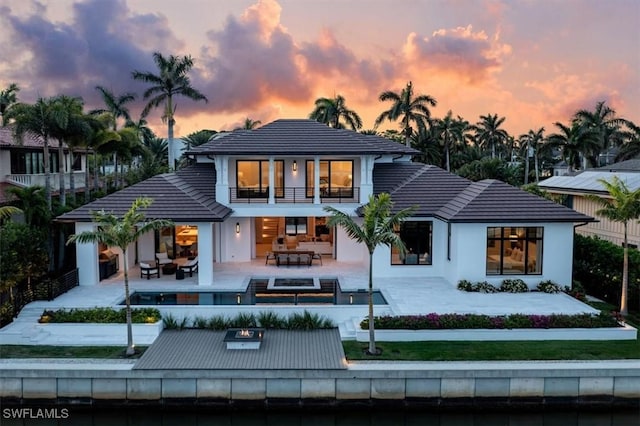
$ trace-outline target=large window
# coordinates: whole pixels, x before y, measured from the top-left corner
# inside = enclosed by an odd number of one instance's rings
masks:
[[[11,174],[44,174],[44,156],[42,151],[30,151],[16,150],[11,152]],[[50,152],[49,159],[49,168],[51,173],[58,173],[58,153],[57,152]]]
[[[319,167],[320,193],[321,197],[339,198],[344,197],[348,198],[353,197],[353,161],[349,160],[320,160]],[[307,197],[313,197],[315,169],[315,162],[309,159],[306,164],[306,179]]]
[[[269,194],[269,160],[258,160],[252,161],[238,160],[236,164],[237,176],[237,198],[268,198]],[[284,160],[276,160],[274,163],[275,172],[274,170],[275,197],[280,198],[284,196]]]
[[[487,232],[487,247],[486,270],[487,275],[542,274],[543,227],[488,227]]]
[[[406,247],[406,252],[403,257],[397,248],[392,247],[391,254],[391,265],[432,265],[432,234],[433,224],[429,221],[404,221],[396,232],[397,232],[404,243]]]

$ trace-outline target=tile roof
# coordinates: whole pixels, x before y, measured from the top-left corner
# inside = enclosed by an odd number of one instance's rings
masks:
[[[354,131],[342,129],[335,129],[313,120],[305,119],[279,119],[254,130],[240,130],[222,135],[202,145],[192,148],[187,154],[194,154],[257,155],[277,154],[282,155],[333,155],[348,154],[352,155],[373,154],[405,154],[410,155],[420,153],[417,150],[379,136],[362,134]]]
[[[593,221],[590,217],[497,180],[485,180],[478,182],[473,182],[432,165],[422,165],[415,163],[393,163],[389,164],[376,164],[374,170],[374,193],[389,192],[394,202],[394,211],[415,206],[414,217],[437,217],[450,222],[576,222]]]
[[[600,167],[594,170],[601,171],[606,171],[613,172],[617,171],[632,172],[640,172],[640,158],[636,158]]]
[[[119,216],[127,212],[136,198],[144,196],[152,198],[154,202],[145,212],[146,217],[150,219],[161,218],[177,221],[198,222],[222,221],[231,213],[231,209],[215,201],[215,192],[216,174],[214,165],[202,163],[191,166],[173,173],[158,175],[92,202],[70,212],[61,215],[57,219],[62,221],[85,222],[91,221],[91,211],[98,211],[103,209]]]
[[[22,140],[18,140],[15,138],[11,127],[6,126],[4,127],[0,127],[0,148],[7,147],[43,148],[43,139],[40,137],[28,132],[24,134]],[[49,148],[58,148],[58,140],[54,138],[49,138]]]
[[[498,180],[489,179],[472,183],[438,211],[435,215],[451,222],[528,222],[533,221],[556,222],[591,222],[593,218],[554,202],[527,192]]]

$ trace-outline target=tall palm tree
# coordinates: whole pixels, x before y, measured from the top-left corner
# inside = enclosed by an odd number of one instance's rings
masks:
[[[16,83],[11,83],[7,89],[0,90],[0,115],[2,118],[2,126],[6,125],[8,121],[5,115],[8,110],[17,102],[17,92],[20,90]]]
[[[532,155],[534,157],[535,179],[537,184],[539,181],[539,172],[538,155],[540,147],[544,142],[544,127],[542,127],[537,130],[530,129],[528,133],[520,135],[521,147],[525,160],[525,186],[528,182],[529,166],[529,159]]]
[[[323,97],[316,99],[314,110],[310,113],[309,118],[328,125],[334,128],[345,128],[345,124],[340,121],[343,120],[352,130],[356,131],[362,127],[362,121],[359,115],[354,111],[348,108],[344,96],[338,95],[334,98],[327,98]]]
[[[130,127],[135,129],[141,142],[145,144],[150,140],[156,137],[155,133],[148,127],[148,123],[145,117],[141,116],[138,121],[127,120],[125,127]]]
[[[217,132],[213,130],[208,130],[204,129],[190,134],[183,138],[187,145],[185,150],[190,150],[192,147],[201,145],[208,142],[213,136],[217,134]],[[253,122],[249,125],[253,125],[257,122]],[[261,123],[258,120],[257,123]]]
[[[414,130],[411,123],[415,124],[418,131],[423,130],[429,127],[431,114],[429,108],[437,105],[437,101],[432,97],[428,95],[419,95],[414,97],[412,82],[410,80],[407,85],[399,94],[392,91],[385,91],[379,95],[379,101],[384,102],[391,101],[392,105],[389,109],[383,112],[376,118],[375,123],[376,129],[384,120],[394,121],[401,120],[401,130],[405,137],[405,144],[410,147],[410,138]]]
[[[76,147],[84,144],[86,140],[90,137],[92,130],[89,119],[83,112],[84,103],[81,98],[60,95],[55,98],[55,102],[59,104],[63,115],[54,127],[52,135],[59,140],[58,149],[58,166],[60,197],[60,202],[62,206],[66,206],[65,160],[64,151],[65,145],[69,148],[71,160],[73,162],[74,151]],[[75,202],[75,177],[72,170],[70,170],[70,189]]]
[[[172,55],[165,57],[160,52],[156,52],[152,55],[160,74],[148,72],[133,71],[132,75],[134,79],[142,81],[152,85],[144,93],[143,98],[149,101],[142,112],[143,117],[147,115],[150,110],[159,106],[164,105],[163,121],[168,124],[168,136],[169,168],[175,168],[174,139],[175,111],[174,96],[181,95],[196,101],[201,100],[208,102],[207,97],[191,86],[188,74],[193,67],[194,63],[190,55],[181,57]]]
[[[581,168],[582,158],[598,146],[598,138],[594,130],[582,125],[574,120],[569,127],[559,122],[553,123],[560,131],[560,133],[555,133],[548,136],[548,146],[561,149],[563,159],[568,163],[568,172]]]
[[[111,129],[112,117],[111,113],[107,112],[90,116],[93,118],[90,122],[93,131],[87,140],[86,147],[93,151],[94,167],[93,190],[97,190],[99,186],[99,173],[98,157],[107,154],[111,155],[115,150],[116,145],[120,140],[120,135],[115,131]],[[85,180],[87,187],[85,194],[85,202],[89,202],[90,198],[89,183],[89,167],[85,167]]]
[[[491,149],[491,158],[496,158],[496,150],[498,146],[504,144],[507,140],[509,136],[507,132],[500,127],[504,122],[506,118],[504,117],[500,117],[496,114],[480,115],[480,121],[471,127],[475,133],[476,142],[481,146]]]
[[[628,223],[632,221],[640,218],[640,189],[631,191],[625,183],[616,176],[610,181],[602,179],[597,180],[602,184],[609,194],[608,198],[601,197],[590,195],[589,198],[601,206],[602,208],[595,213],[599,215],[615,222],[623,223],[624,244],[623,267],[622,283],[620,307],[620,314],[626,316],[628,313],[627,301],[629,268],[628,261],[628,238],[627,233]]]
[[[373,354],[378,354],[375,343],[375,336],[373,302],[373,255],[376,248],[380,245],[385,245],[389,247],[397,247],[402,256],[406,253],[406,248],[399,234],[395,232],[402,222],[412,214],[413,208],[403,209],[393,214],[393,203],[388,192],[376,195],[371,195],[368,202],[364,207],[364,215],[361,225],[349,215],[331,206],[327,206],[323,209],[331,214],[327,222],[327,227],[341,226],[344,230],[348,237],[361,244],[365,244],[369,253],[368,319],[369,325],[369,346],[368,353]]]
[[[234,128],[234,132],[236,130],[253,130],[259,127],[262,123],[260,120],[253,120],[247,117],[244,121],[242,126]]]
[[[452,112],[450,109],[443,119],[436,119],[433,126],[435,131],[435,135],[442,147],[445,157],[445,166],[447,171],[450,171],[450,153],[455,146],[460,144],[464,146],[465,140],[465,133],[470,125],[458,115],[457,119],[452,117]]]
[[[124,119],[126,124],[131,121],[131,116],[128,108],[126,105],[132,102],[136,99],[136,93],[127,92],[123,94],[117,95],[108,89],[98,85],[96,88],[100,93],[106,108],[92,110],[90,113],[99,115],[108,114],[107,116],[110,116],[109,124],[112,130],[116,132],[118,128],[118,119]],[[114,182],[118,182],[118,160],[114,149],[113,153],[114,169]]]
[[[49,145],[50,139],[57,126],[62,125],[65,119],[66,114],[59,102],[54,98],[39,98],[35,104],[29,104],[19,103],[14,105],[7,113],[8,117],[14,121],[14,131],[17,138],[21,140],[27,132],[42,138],[43,143],[43,165],[45,181],[45,196],[49,210],[51,210],[51,171]]]
[[[623,140],[622,126],[626,124],[627,120],[617,117],[615,110],[607,106],[603,100],[596,104],[595,110],[591,111],[585,109],[579,110],[575,113],[574,118],[579,124],[593,130],[597,134],[598,146],[593,148],[590,152],[584,154],[593,167],[598,166],[598,155],[602,152],[614,146],[620,145]]]
[[[71,235],[66,244],[77,243],[96,243],[105,244],[110,247],[117,247],[122,250],[123,256],[127,334],[127,344],[126,355],[131,357],[135,352],[133,342],[131,316],[131,309],[128,272],[128,258],[127,251],[130,245],[134,244],[143,235],[151,231],[174,225],[171,220],[159,219],[147,220],[140,210],[148,208],[152,204],[153,200],[149,198],[137,198],[129,209],[120,219],[114,214],[103,211],[92,212],[92,219],[96,226],[95,231],[85,231],[81,233]]]

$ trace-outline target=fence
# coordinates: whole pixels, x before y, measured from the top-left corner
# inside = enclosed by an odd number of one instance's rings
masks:
[[[52,300],[62,294],[79,285],[78,269],[74,269],[58,277],[52,278],[47,276],[41,277],[38,281],[26,282],[20,283],[0,293],[0,327],[9,324],[19,313],[24,306],[33,301],[40,300]]]

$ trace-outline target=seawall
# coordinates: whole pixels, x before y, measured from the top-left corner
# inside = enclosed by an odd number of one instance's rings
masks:
[[[43,404],[48,405],[174,405],[178,404],[230,406],[234,404],[301,406],[307,405],[392,404],[444,407],[451,406],[500,406],[504,407],[539,406],[620,406],[640,408],[640,360],[579,362],[419,362],[351,362],[345,370],[134,370],[131,363],[100,361],[90,362],[78,360],[78,364],[38,361],[12,362],[5,361],[0,364],[0,402],[4,405]]]

